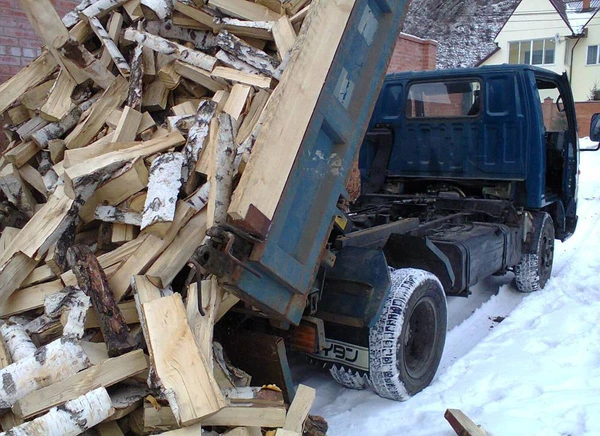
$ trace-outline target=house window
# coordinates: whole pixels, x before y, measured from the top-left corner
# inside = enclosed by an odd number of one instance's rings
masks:
[[[600,62],[598,58],[599,52],[598,47],[600,46],[596,45],[591,45],[593,46],[588,46],[587,53],[587,59],[586,64],[589,65],[599,64]]]
[[[555,62],[555,39],[543,39],[541,40],[518,41],[509,43],[509,63],[514,64],[545,65],[553,65]]]

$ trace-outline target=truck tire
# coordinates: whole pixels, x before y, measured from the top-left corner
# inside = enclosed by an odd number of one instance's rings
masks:
[[[519,263],[514,268],[516,288],[520,292],[529,293],[543,289],[546,283],[551,276],[553,260],[555,235],[552,219],[548,213],[542,213],[537,220],[540,222],[539,231],[534,234],[534,244],[529,252],[523,254]]]
[[[347,388],[361,390],[365,388],[368,381],[365,375],[361,375],[358,370],[354,370],[345,367],[341,365],[333,365],[329,370],[334,380],[339,384]]]
[[[370,331],[370,362],[369,381],[376,393],[382,397],[400,401],[406,400],[429,385],[435,374],[440,362],[445,342],[447,323],[447,310],[445,293],[439,280],[431,273],[416,269],[400,269],[391,271],[391,289],[383,310],[376,324]]]

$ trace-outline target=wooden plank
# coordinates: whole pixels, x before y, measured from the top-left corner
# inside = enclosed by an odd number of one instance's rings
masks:
[[[116,205],[122,202],[134,194],[144,189],[148,183],[148,171],[144,163],[143,159],[137,159],[127,165],[116,174],[106,183],[99,187],[80,210],[79,215],[85,224],[93,220],[96,208],[99,204]]]
[[[230,406],[222,409],[210,417],[201,420],[202,425],[209,426],[235,426],[258,427],[270,427],[274,428],[281,427],[285,424],[285,418],[286,414],[285,407],[238,407]]]
[[[154,111],[160,111],[166,109],[169,90],[160,79],[157,78],[146,87],[142,95],[142,103],[141,105],[142,109],[153,112]]]
[[[8,200],[21,212],[28,217],[32,217],[36,211],[37,202],[31,193],[29,188],[23,181],[15,165],[11,164],[7,164],[0,172],[0,188]]]
[[[112,142],[130,142],[134,141],[137,135],[137,132],[143,117],[142,113],[135,110],[128,106],[125,106],[112,138]]]
[[[209,0],[208,4],[219,9],[229,15],[242,19],[252,21],[276,21],[281,16],[268,8],[264,6],[244,0]]]
[[[179,293],[142,304],[143,324],[146,338],[156,377],[176,414],[177,422],[181,425],[191,425],[211,415],[225,407],[226,403],[210,371],[207,363],[197,348],[191,331],[187,323],[183,302]]]
[[[184,2],[176,0],[174,3],[174,10],[194,20],[202,26],[209,29],[215,29],[215,25],[212,16],[204,11],[184,3]]]
[[[27,277],[23,282],[21,286],[26,287],[49,281],[57,277],[48,265],[42,265],[42,266],[35,268]]]
[[[0,113],[5,111],[29,89],[36,86],[43,81],[59,66],[50,53],[45,52],[22,70],[0,86]]]
[[[131,283],[131,277],[135,275],[143,274],[156,259],[169,245],[173,240],[178,232],[192,217],[196,212],[193,208],[180,201],[177,206],[175,218],[173,223],[163,238],[161,239],[149,234],[144,234],[145,239],[143,243],[135,253],[127,259],[114,275],[109,278],[109,283],[115,294],[115,298],[119,301],[125,294],[129,288]]]
[[[19,233],[21,229],[13,227],[5,227],[0,236],[0,256],[12,242]]]
[[[230,95],[224,107],[223,111],[227,113],[235,120],[239,120],[244,113],[246,108],[247,102],[252,96],[252,89],[250,86],[238,84],[235,84],[232,88]]]
[[[355,2],[351,0],[342,0],[338,2],[321,2],[312,6],[310,13],[312,18],[302,32],[303,46],[314,47],[310,50],[301,50],[294,52],[286,68],[286,73],[274,93],[273,104],[268,105],[264,124],[254,146],[249,162],[232,197],[229,214],[235,220],[246,220],[251,205],[268,220],[272,219],[315,107]],[[265,172],[263,168],[273,168],[273,171]]]
[[[236,141],[238,144],[242,144],[252,132],[259,121],[264,110],[271,95],[269,91],[261,89],[254,96],[247,114],[237,132]]]
[[[56,49],[63,47],[69,38],[69,33],[52,4],[49,0],[19,0],[19,4],[26,15],[32,26],[38,35],[48,47]]]
[[[152,116],[149,112],[143,112],[141,121],[137,131],[137,136],[146,130],[156,126],[156,124]],[[118,109],[113,110],[106,120],[106,124],[115,130],[123,113],[122,109],[116,108]]]
[[[61,70],[52,88],[51,89],[45,102],[40,109],[40,116],[44,119],[51,122],[57,122],[64,118],[70,111],[73,107],[71,96],[77,84],[75,80],[64,70]]]
[[[40,284],[32,286],[16,291],[9,297],[5,303],[0,303],[0,316],[5,317],[21,313],[27,311],[40,308],[44,306],[44,300],[46,296],[61,291],[64,287],[61,280],[56,280],[54,281]]]
[[[214,78],[220,78],[247,85],[254,86],[261,88],[270,88],[272,85],[272,79],[268,77],[246,73],[227,67],[217,66],[210,75]]]
[[[22,95],[21,102],[25,107],[31,111],[36,111],[41,108],[48,96],[48,94],[52,88],[55,82],[54,80],[50,80],[32,88]]]
[[[461,410],[457,409],[447,409],[444,416],[458,436],[486,436],[487,433],[482,429],[478,426],[465,414]]]
[[[300,384],[296,392],[296,394],[287,414],[284,429],[297,433],[302,434],[304,421],[305,421],[311,408],[316,396],[316,392],[314,388],[309,387],[305,385]]]
[[[65,139],[67,148],[72,149],[87,146],[98,133],[104,124],[106,118],[112,110],[121,105],[127,97],[128,87],[128,82],[119,75],[115,81],[103,94],[97,102],[93,104],[90,113],[87,118],[76,127]]]
[[[283,60],[288,52],[293,48],[297,35],[288,17],[284,15],[274,24],[272,31],[275,42],[281,60]]]
[[[180,272],[194,253],[197,248],[201,245],[205,237],[206,229],[206,211],[201,211],[190,220],[179,232],[167,249],[159,256],[146,273],[148,280],[158,287],[163,288],[171,284],[176,275]]]
[[[52,407],[57,406],[100,387],[108,387],[147,369],[147,362],[142,350],[136,350],[115,358],[108,359],[63,380],[29,394],[16,402],[12,409],[17,416],[26,419],[46,411]]]
[[[44,196],[47,196],[48,194],[47,188],[41,175],[38,171],[29,164],[24,164],[18,171],[22,179]]]
[[[66,169],[85,162],[91,159],[113,152],[126,150],[140,145],[144,142],[139,141],[135,142],[119,143],[113,143],[112,140],[113,135],[112,133],[102,138],[102,139],[82,148],[70,150],[65,150],[64,159],[62,162],[64,168]]]
[[[160,289],[153,284],[146,276],[137,275],[132,277],[132,286],[134,290],[136,297],[137,301],[140,305],[153,300],[158,299],[162,297]]]
[[[223,84],[216,81],[211,77],[211,74],[201,69],[185,63],[180,61],[175,61],[175,69],[181,76],[197,83],[214,92],[227,88]]]
[[[37,154],[40,150],[37,146],[34,141],[27,141],[19,144],[4,153],[4,157],[10,162],[14,164],[18,168],[19,168],[26,164],[29,160]]]
[[[125,165],[127,162],[136,158],[145,157],[185,143],[185,138],[178,132],[171,132],[159,140],[153,141],[151,140],[125,150],[120,150],[105,154],[65,169],[63,179],[65,183],[65,192],[70,196],[74,197],[86,189],[94,180],[98,181],[109,174]]]

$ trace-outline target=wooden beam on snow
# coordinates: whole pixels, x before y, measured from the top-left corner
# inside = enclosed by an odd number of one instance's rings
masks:
[[[481,428],[474,423],[468,416],[458,409],[447,409],[444,415],[445,418],[449,423],[458,436],[486,436],[487,433]]]
[[[205,360],[197,348],[191,331],[187,323],[184,306],[180,294],[175,295],[144,303],[142,307],[144,331],[158,384],[168,400],[175,414],[178,423],[185,426],[193,424],[217,412],[227,405]],[[172,332],[178,332],[175,337]]]

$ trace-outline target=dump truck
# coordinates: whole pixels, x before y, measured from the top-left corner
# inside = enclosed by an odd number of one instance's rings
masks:
[[[396,34],[395,27],[405,6],[381,0],[357,2],[273,217],[269,221],[257,209],[249,220],[233,220],[209,230],[210,237],[197,253],[200,266],[219,277],[220,285],[243,300],[217,325],[215,333],[234,365],[253,373],[255,383],[277,382],[290,398],[294,392],[285,350],[300,351],[329,369],[334,379],[346,387],[360,389],[369,386],[382,397],[403,401],[425,388],[432,381],[443,353],[447,324],[446,296],[468,296],[472,287],[485,277],[513,272],[517,291],[530,292],[543,288],[551,276],[555,239],[563,241],[574,233],[577,223],[578,139],[573,98],[567,76],[528,65],[504,65],[465,69],[392,74],[383,79]],[[356,160],[360,171],[361,196],[349,205],[346,183]]]

